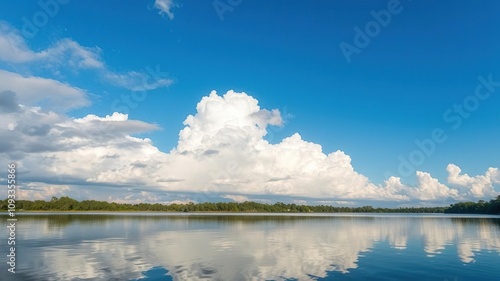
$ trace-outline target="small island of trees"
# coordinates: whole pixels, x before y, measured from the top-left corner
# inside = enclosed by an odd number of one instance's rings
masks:
[[[500,214],[500,196],[487,202],[482,200],[476,202],[462,202],[450,205],[449,207],[414,207],[392,208],[375,208],[371,206],[355,207],[343,207],[324,205],[317,205],[311,206],[307,205],[287,204],[280,202],[273,204],[266,204],[246,201],[241,203],[233,202],[213,202],[181,204],[170,204],[166,205],[157,203],[153,204],[147,203],[133,204],[108,202],[104,201],[88,200],[79,201],[65,196],[60,198],[54,197],[49,201],[37,200],[33,201],[27,200],[19,200],[15,202],[16,210],[31,211],[150,211],[173,212],[250,212],[281,213],[289,212],[294,213],[395,213],[459,213],[482,214]],[[7,210],[9,202],[7,199],[0,201],[0,210]]]

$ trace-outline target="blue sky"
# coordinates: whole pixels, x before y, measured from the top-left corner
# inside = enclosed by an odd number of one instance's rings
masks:
[[[20,53],[4,53],[0,60],[0,69],[23,76],[50,79],[81,90],[88,103],[69,107],[59,115],[69,120],[92,115],[103,117],[118,112],[128,114],[127,120],[135,120],[158,128],[130,130],[129,134],[141,139],[149,138],[158,150],[167,155],[178,146],[180,130],[186,127],[183,123],[187,116],[197,114],[196,104],[213,89],[221,96],[231,89],[257,100],[261,109],[279,109],[281,120],[279,127],[267,122],[265,139],[273,146],[297,132],[303,141],[321,145],[325,156],[338,150],[350,156],[353,169],[376,186],[383,186],[390,176],[396,177],[411,190],[427,185],[414,174],[417,170],[427,173],[450,189],[459,191],[460,196],[409,196],[407,191],[400,194],[417,201],[447,202],[451,200],[487,198],[498,193],[498,171],[484,172],[500,166],[500,87],[499,20],[497,16],[500,6],[496,1],[369,1],[197,1],[59,1],[42,1],[52,4],[53,15],[48,15],[46,24],[40,24],[44,10],[36,1],[25,3],[7,2],[0,4],[0,18],[4,27],[3,37],[9,39],[16,33],[28,51],[38,55],[55,46],[63,46],[66,63],[34,56],[19,60]],[[436,147],[408,173],[401,173],[401,158],[408,160],[422,151],[414,142],[431,138],[434,129],[441,129],[446,141],[432,144]],[[235,184],[228,196],[243,198],[259,194],[272,200],[282,199],[279,194],[294,196],[309,203],[307,192],[279,192],[271,188],[261,193]],[[356,47],[356,27],[363,31],[374,21],[374,13],[392,16],[369,37],[369,44]],[[121,96],[130,96],[144,78],[151,84],[144,97],[125,106]],[[82,50],[87,50],[102,66],[82,67],[75,66],[70,62],[83,59]],[[151,187],[152,200],[169,201],[157,193],[187,191],[182,187]],[[454,164],[470,177],[448,181],[448,164]],[[481,89],[487,97],[481,100],[474,95],[480,81],[478,77],[493,81],[491,91],[485,86]],[[344,197],[326,193],[329,201],[371,201],[373,197]],[[46,179],[36,179],[42,186],[29,191],[51,188],[51,194],[62,190]],[[346,59],[340,47],[343,42],[359,49]],[[120,196],[75,192],[76,197],[94,196],[122,200]],[[59,180],[69,194],[76,189],[71,183]],[[460,116],[455,107],[467,101],[464,115]],[[88,170],[88,177],[74,180],[86,182],[98,172]],[[39,155],[24,155],[35,163],[43,158]],[[486,189],[481,192],[468,192],[479,185]],[[2,161],[13,161],[7,150]],[[57,107],[58,100],[44,101]],[[319,191],[312,203],[325,193]],[[143,200],[139,194],[128,198]],[[27,28],[27,20],[37,29]],[[107,186],[105,182],[96,181],[96,185]],[[33,101],[29,106],[45,105]],[[152,78],[148,70],[159,74]],[[22,93],[16,93],[23,105]],[[1,90],[15,90],[5,85]],[[299,189],[299,182],[289,183]],[[401,201],[389,196],[388,201]],[[196,181],[199,188],[204,184]]]

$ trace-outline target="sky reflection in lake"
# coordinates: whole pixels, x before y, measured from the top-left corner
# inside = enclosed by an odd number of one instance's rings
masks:
[[[178,215],[174,216],[135,214],[108,215],[104,214],[53,214],[31,215],[23,214],[20,218],[17,231],[18,255],[17,273],[13,275],[7,272],[5,261],[0,264],[0,280],[322,280],[365,279],[390,280],[404,278],[411,280],[467,280],[473,278],[481,280],[495,280],[500,274],[500,217],[402,216],[369,216],[363,215],[345,216],[254,216],[216,215],[208,216]],[[2,232],[7,238],[7,232],[3,228]],[[6,252],[5,242],[1,251]]]

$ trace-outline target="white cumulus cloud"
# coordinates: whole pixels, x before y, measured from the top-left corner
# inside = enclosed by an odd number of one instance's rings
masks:
[[[457,186],[457,188],[461,188],[464,193],[469,194],[475,197],[493,197],[496,193],[493,187],[494,184],[500,183],[500,172],[498,168],[490,168],[486,171],[484,175],[479,175],[472,177],[467,174],[461,174],[461,169],[457,166],[453,164],[450,164],[446,167],[449,174],[448,178],[448,182],[453,185]]]

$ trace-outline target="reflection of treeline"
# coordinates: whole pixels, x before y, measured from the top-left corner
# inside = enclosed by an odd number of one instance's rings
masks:
[[[216,215],[210,215],[191,213],[186,214],[174,213],[161,214],[157,215],[149,213],[127,213],[111,214],[104,212],[102,213],[79,213],[71,214],[67,213],[47,214],[35,214],[26,213],[19,218],[22,222],[27,224],[34,223],[40,223],[48,225],[50,227],[64,227],[71,224],[77,224],[89,226],[107,223],[129,221],[136,223],[163,222],[167,219],[170,222],[169,229],[182,229],[191,228],[195,229],[201,226],[205,229],[224,224],[233,225],[236,223],[255,224],[269,223],[273,225],[288,224],[292,224],[301,221],[330,221],[333,217],[318,215],[299,216],[287,215],[248,215],[228,214],[220,213]],[[360,217],[354,218],[358,221],[372,222],[376,219],[373,217]],[[352,221],[353,217],[347,216],[345,217],[335,217],[335,221]]]
[[[495,199],[493,199],[488,202],[481,200],[476,203],[474,202],[462,202],[450,205],[451,206],[445,209],[445,213],[459,213],[482,214],[500,214],[500,195]]]
[[[323,205],[310,206],[306,205],[288,204],[280,202],[273,204],[265,204],[253,202],[244,202],[240,203],[234,202],[209,202],[194,204],[168,204],[170,205],[142,203],[138,204],[115,203],[111,203],[104,201],[88,200],[80,201],[67,197],[56,198],[52,197],[51,201],[35,200],[36,201],[22,200],[16,201],[16,209],[30,211],[154,211],[177,212],[268,212],[284,213],[286,212],[299,213],[321,212],[328,213],[346,213],[350,212],[365,213],[443,213],[446,208],[442,207],[399,208],[375,208],[371,206],[355,207],[339,207]],[[8,202],[5,200],[0,202],[0,210],[7,210]]]
[[[99,223],[110,220],[115,220],[122,219],[121,216],[105,215],[98,215],[100,216],[84,214],[80,215],[61,214],[56,215],[40,216],[34,216],[28,215],[22,217],[22,221],[27,224],[32,223],[38,223],[42,222],[50,227],[63,227],[72,223],[78,223],[83,225],[87,225]]]

